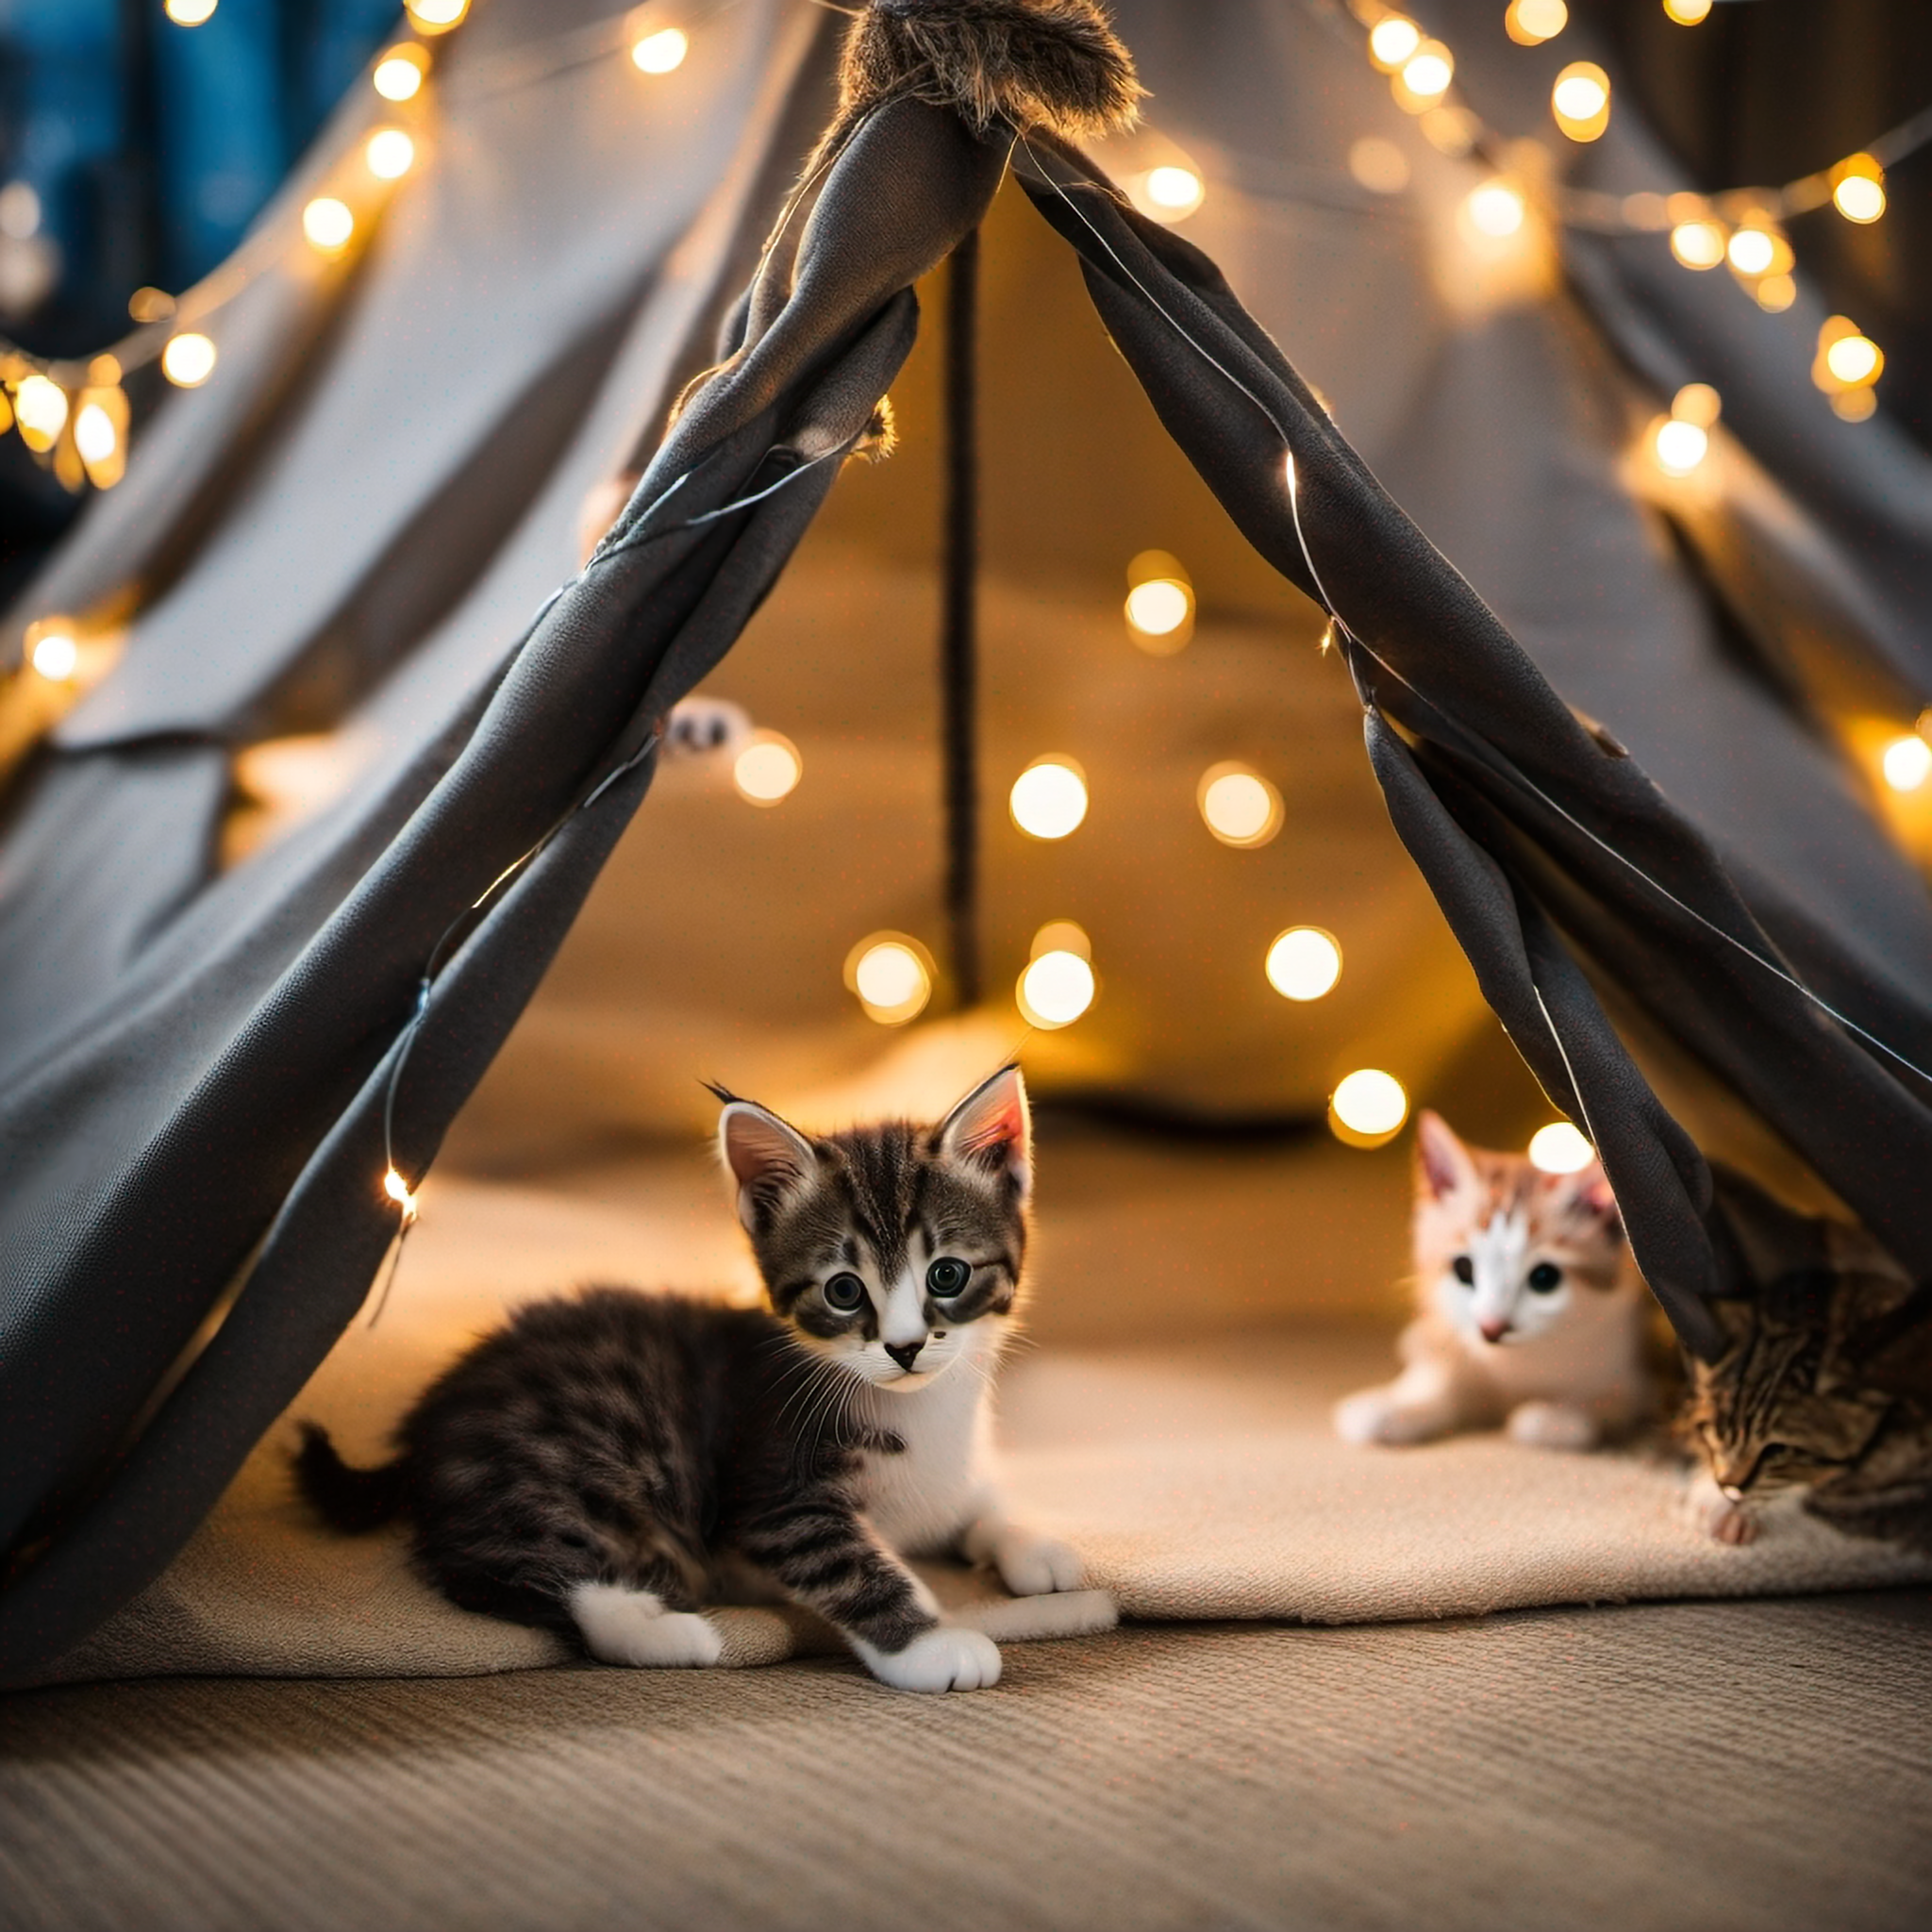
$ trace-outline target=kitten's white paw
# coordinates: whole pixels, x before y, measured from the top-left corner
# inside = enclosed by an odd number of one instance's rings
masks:
[[[897,1653],[885,1653],[858,1641],[853,1646],[874,1675],[894,1689],[933,1693],[988,1688],[997,1683],[1001,1673],[1001,1655],[995,1642],[977,1631],[951,1626],[942,1626],[924,1632]]]
[[[719,1631],[701,1614],[666,1611],[656,1594],[610,1585],[579,1585],[570,1598],[572,1613],[591,1655],[604,1663],[639,1668],[702,1668],[716,1664],[723,1649]]]
[[[1580,1451],[1596,1447],[1602,1437],[1596,1420],[1585,1410],[1570,1404],[1540,1400],[1523,1403],[1510,1412],[1507,1422],[1507,1435],[1518,1443],[1557,1450]]]
[[[993,1542],[993,1563],[1006,1588],[1016,1596],[1033,1596],[1082,1589],[1084,1582],[1084,1564],[1078,1554],[1066,1543],[1010,1527],[1000,1532]]]
[[[1760,1525],[1750,1507],[1725,1496],[1714,1479],[1707,1472],[1691,1479],[1682,1500],[1682,1510],[1695,1528],[1715,1541],[1739,1547],[1757,1539]]]
[[[1407,1445],[1429,1441],[1446,1432],[1436,1414],[1402,1406],[1393,1400],[1385,1389],[1363,1390],[1337,1403],[1331,1414],[1335,1430],[1342,1440],[1358,1444]]]

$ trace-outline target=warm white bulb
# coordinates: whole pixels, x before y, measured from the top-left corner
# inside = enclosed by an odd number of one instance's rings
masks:
[[[1081,824],[1089,808],[1089,792],[1082,774],[1069,763],[1044,759],[1021,774],[1010,791],[1009,807],[1015,824],[1029,836],[1045,841],[1066,838]]]
[[[1672,418],[1658,425],[1655,433],[1654,447],[1658,466],[1674,477],[1687,475],[1704,460],[1708,449],[1708,436],[1707,430],[1695,424]]]
[[[355,222],[353,213],[345,204],[333,197],[323,196],[311,200],[303,211],[303,228],[309,242],[319,250],[335,251],[344,246],[354,233]]]
[[[1387,71],[1392,71],[1407,62],[1422,43],[1423,34],[1415,23],[1398,14],[1391,14],[1379,21],[1370,33],[1369,44],[1373,59]]]
[[[163,374],[172,384],[184,388],[194,388],[206,381],[214,369],[217,358],[217,348],[208,336],[194,332],[187,332],[173,337],[162,351],[161,363]]]
[[[372,82],[376,92],[385,99],[398,103],[408,101],[415,96],[423,85],[425,71],[423,58],[412,49],[393,53],[384,58],[373,70]]]
[[[1863,175],[1849,175],[1840,181],[1834,190],[1833,200],[1838,211],[1848,220],[1861,225],[1875,222],[1884,214],[1887,204],[1886,191],[1878,180]]]
[[[64,682],[73,676],[78,662],[78,647],[75,639],[66,631],[53,630],[42,635],[32,648],[31,660],[36,673],[50,682]]]
[[[791,794],[802,778],[802,759],[794,743],[775,732],[760,731],[740,752],[733,765],[733,782],[742,797],[758,806],[774,806]]]
[[[1200,176],[1188,168],[1170,164],[1156,167],[1146,175],[1144,185],[1145,197],[1157,213],[1175,217],[1191,213],[1200,206],[1205,196],[1205,186]]]
[[[112,419],[98,403],[88,403],[79,410],[75,422],[75,446],[85,464],[101,464],[112,457],[118,444],[118,434]]]
[[[1361,1069],[1348,1074],[1338,1085],[1331,1099],[1331,1113],[1343,1128],[1363,1139],[1381,1140],[1392,1136],[1402,1125],[1407,1114],[1407,1097],[1401,1084],[1390,1074],[1376,1069]]]
[[[1722,399],[1718,391],[1708,383],[1693,382],[1682,386],[1674,395],[1670,414],[1675,419],[1707,430],[1717,423],[1722,413]]]
[[[1733,233],[1729,241],[1727,252],[1731,267],[1740,275],[1757,275],[1769,272],[1775,258],[1775,247],[1771,234],[1759,228],[1740,227]]]
[[[1902,792],[1917,791],[1932,774],[1932,745],[1915,734],[1899,738],[1889,745],[1883,755],[1882,765],[1886,782],[1892,790]]]
[[[1431,43],[1411,58],[1402,68],[1401,76],[1404,86],[1420,100],[1432,100],[1446,92],[1453,77],[1454,62],[1446,49]]]
[[[218,0],[164,0],[164,13],[173,24],[187,27],[196,26],[208,21],[217,9]]]
[[[1531,1139],[1527,1151],[1532,1165],[1541,1172],[1552,1174],[1570,1174],[1582,1172],[1596,1157],[1590,1141],[1574,1125],[1566,1121],[1553,1123],[1540,1129]]]
[[[1760,308],[1770,313],[1780,313],[1790,308],[1796,299],[1796,285],[1792,276],[1785,273],[1769,275],[1757,283],[1752,291]]]
[[[632,61],[641,72],[655,75],[672,72],[681,65],[688,54],[689,41],[685,32],[675,26],[663,28],[646,35],[634,43],[631,50]]]
[[[1836,379],[1853,388],[1874,381],[1882,362],[1882,356],[1875,343],[1862,334],[1840,337],[1826,348],[1824,358],[1826,366]]]
[[[1333,936],[1319,928],[1305,926],[1283,931],[1272,943],[1266,956],[1265,970],[1270,985],[1285,998],[1300,1003],[1316,1000],[1327,994],[1338,984],[1342,969],[1341,950]]]
[[[1019,981],[1018,1001],[1024,1017],[1034,1025],[1048,1029],[1062,1027],[1080,1018],[1091,1005],[1096,991],[1096,978],[1089,961],[1073,951],[1058,950],[1045,952],[1031,961]]]
[[[1518,44],[1530,45],[1539,44],[1559,35],[1568,24],[1569,10],[1565,0],[1511,0],[1506,14],[1506,29]]]
[[[1514,235],[1522,228],[1525,218],[1525,203],[1521,192],[1505,181],[1493,179],[1473,189],[1465,204],[1471,225],[1481,234],[1499,240]]]
[[[1125,615],[1131,628],[1148,637],[1167,637],[1187,623],[1193,609],[1192,593],[1185,584],[1170,579],[1158,579],[1136,585],[1125,599]]]
[[[1726,240],[1724,228],[1712,220],[1694,220],[1676,225],[1671,231],[1670,243],[1674,255],[1681,265],[1698,271],[1712,269],[1725,258]]]
[[[372,174],[383,180],[397,180],[410,169],[415,157],[415,145],[410,136],[400,128],[382,128],[372,135],[365,148],[365,158]]]
[[[67,421],[70,406],[66,391],[48,377],[35,372],[21,380],[13,397],[14,413],[23,437],[30,448],[42,452],[53,447]]]
[[[882,938],[866,942],[848,967],[851,985],[868,1016],[882,1024],[899,1024],[916,1016],[925,1006],[931,991],[931,977],[924,959],[905,940]]]
[[[406,9],[411,21],[420,28],[434,33],[446,31],[459,24],[467,11],[471,0],[405,0]]]
[[[1693,25],[1701,23],[1711,11],[1713,0],[1662,0],[1664,13],[1674,23],[1686,25]]]
[[[1264,778],[1244,767],[1230,764],[1213,767],[1205,774],[1198,790],[1198,806],[1206,824],[1219,841],[1241,848],[1253,848],[1271,841],[1283,822],[1283,807],[1279,791]]]

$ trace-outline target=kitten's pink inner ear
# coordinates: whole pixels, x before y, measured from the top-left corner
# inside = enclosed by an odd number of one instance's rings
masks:
[[[722,1152],[741,1191],[764,1182],[782,1186],[808,1174],[814,1158],[808,1143],[786,1124],[756,1104],[735,1100],[724,1109],[720,1129]]]
[[[1417,1171],[1419,1183],[1433,1198],[1440,1199],[1453,1191],[1473,1174],[1473,1165],[1462,1143],[1439,1114],[1425,1108],[1417,1117]]]
[[[1007,1068],[981,1086],[958,1106],[941,1129],[941,1144],[951,1157],[1010,1172],[1024,1191],[1030,1186],[1030,1113],[1022,1077],[1017,1068]]]

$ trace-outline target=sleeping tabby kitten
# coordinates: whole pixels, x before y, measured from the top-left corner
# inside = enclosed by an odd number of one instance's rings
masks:
[[[1891,1540],[1932,1553],[1932,1291],[1912,1282],[1862,1229],[1792,1214],[1737,1174],[1713,1169],[1737,1292],[1715,1304],[1729,1343],[1715,1363],[1689,1362],[1690,1387],[1678,1427],[1703,1462],[1686,1499],[1694,1522],[1721,1542],[1742,1543],[1757,1536],[1760,1506],[1781,1494],[1802,1492],[1805,1509],[1848,1533]]]
[[[1644,1355],[1649,1296],[1631,1258],[1616,1206],[1599,1163],[1569,1175],[1544,1174],[1524,1157],[1467,1146],[1432,1110],[1418,1115],[1412,1240],[1418,1314],[1397,1342],[1404,1371],[1394,1381],[1350,1395],[1336,1406],[1333,1424],[1341,1438],[1355,1442],[1418,1443],[1462,1430],[1505,1425],[1514,1441],[1544,1448],[1588,1449],[1646,1417],[1655,1397]]]
[[[894,1123],[809,1138],[762,1108],[724,1095],[720,1144],[769,1297],[769,1309],[741,1309],[607,1288],[531,1306],[478,1343],[426,1391],[399,1427],[397,1458],[379,1470],[351,1470],[311,1424],[296,1460],[303,1491],[329,1524],[351,1532],[406,1515],[420,1569],[459,1607],[576,1633],[591,1655],[610,1664],[694,1666],[717,1661],[721,1640],[701,1607],[751,1585],[810,1607],[841,1630],[875,1676],[898,1688],[935,1692],[991,1686],[1001,1674],[998,1648],[979,1632],[941,1624],[930,1593],[900,1558],[950,1553],[991,1563],[1018,1595],[1078,1588],[1081,1566],[1073,1550],[1021,1530],[1004,1515],[988,1471],[990,1385],[1015,1316],[1032,1167],[1028,1107],[1018,1068],[1008,1067],[974,1091],[937,1127]]]

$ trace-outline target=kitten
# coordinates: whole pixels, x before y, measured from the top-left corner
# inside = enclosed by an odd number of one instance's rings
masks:
[[[591,1655],[610,1664],[698,1666],[717,1661],[721,1639],[701,1607],[746,1582],[811,1607],[839,1629],[875,1676],[897,1688],[933,1692],[991,1686],[1001,1674],[998,1648],[980,1632],[941,1624],[932,1596],[901,1557],[952,1554],[991,1564],[1017,1595],[1079,1588],[1082,1568],[1073,1550],[1021,1530],[1004,1514],[989,1473],[991,1382],[1015,1321],[1031,1181],[1030,1118],[1020,1071],[1009,1066],[980,1086],[934,1128],[898,1122],[810,1138],[762,1108],[724,1094],[720,1146],[768,1293],[769,1308],[733,1308],[608,1288],[528,1307],[470,1350],[425,1392],[398,1429],[398,1457],[380,1470],[350,1470],[312,1424],[296,1458],[300,1485],[325,1521],[347,1532],[406,1515],[421,1571],[459,1607],[576,1633]]]
[[[1554,1448],[1587,1449],[1643,1418],[1654,1397],[1644,1357],[1648,1297],[1625,1241],[1615,1204],[1598,1162],[1571,1176],[1542,1174],[1523,1157],[1467,1147],[1436,1113],[1424,1111],[1418,1118],[1413,1248],[1419,1313],[1397,1343],[1404,1372],[1390,1384],[1358,1391],[1338,1404],[1333,1416],[1338,1434],[1355,1442],[1411,1443],[1503,1423],[1517,1441]]]
[[[1713,1169],[1736,1269],[1738,1292],[1714,1303],[1727,1343],[1715,1362],[1688,1361],[1689,1388],[1677,1428],[1703,1463],[1685,1498],[1692,1522],[1721,1542],[1744,1543],[1757,1535],[1762,1506],[1782,1495],[1802,1494],[1804,1508],[1847,1533],[1891,1540],[1932,1553],[1932,1288],[1919,1287],[1860,1228],[1791,1213],[1735,1173]]]

